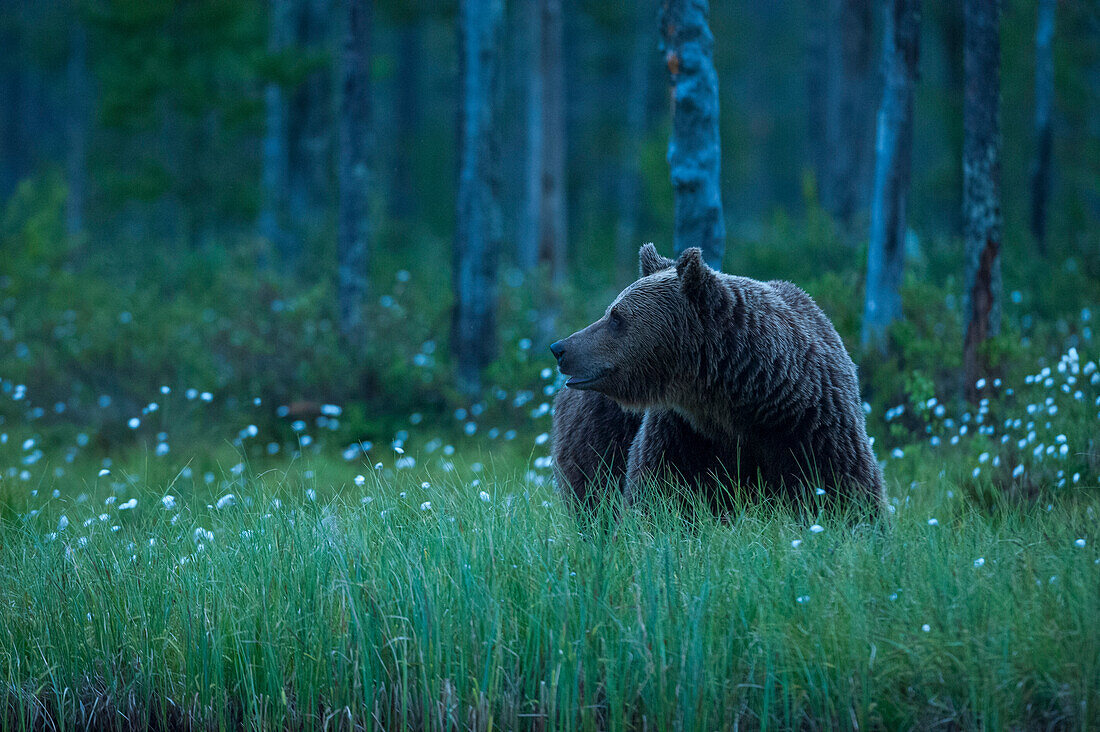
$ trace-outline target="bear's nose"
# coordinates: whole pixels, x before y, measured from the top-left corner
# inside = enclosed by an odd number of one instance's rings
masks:
[[[555,342],[550,345],[550,349],[552,353],[557,360],[560,360],[565,351],[563,341],[559,341]]]

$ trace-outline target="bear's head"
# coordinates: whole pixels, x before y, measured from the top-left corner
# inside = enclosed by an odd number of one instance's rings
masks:
[[[642,409],[669,403],[673,396],[670,389],[697,375],[700,356],[713,317],[729,299],[729,294],[716,272],[706,265],[698,248],[686,249],[676,261],[660,256],[652,244],[645,244],[640,251],[640,278],[624,290],[607,309],[603,317],[589,326],[550,346],[562,374],[570,377],[566,383],[569,388],[595,390],[629,408]]]

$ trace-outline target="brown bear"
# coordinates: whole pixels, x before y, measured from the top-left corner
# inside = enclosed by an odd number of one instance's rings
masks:
[[[879,509],[884,503],[883,478],[866,433],[855,367],[830,320],[804,291],[787,281],[763,282],[716,272],[705,264],[698,248],[687,249],[676,262],[659,255],[651,243],[640,249],[640,278],[620,294],[597,322],[550,346],[562,374],[570,377],[554,402],[553,457],[559,487],[585,505],[593,505],[608,487],[622,486],[627,504],[636,498],[641,483],[674,476],[702,493],[702,498],[717,512],[729,505],[729,497],[740,492],[808,507],[815,493],[834,503],[862,502]]]

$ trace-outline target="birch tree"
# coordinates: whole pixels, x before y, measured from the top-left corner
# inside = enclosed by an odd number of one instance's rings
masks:
[[[719,128],[718,80],[713,61],[714,40],[708,25],[709,6],[706,0],[662,0],[659,17],[663,51],[672,89],[672,130],[667,154],[675,202],[674,247],[677,254],[690,247],[700,247],[707,264],[716,269],[721,267],[725,246],[725,231],[719,174],[721,155]]]
[[[337,106],[333,72],[327,63],[309,72],[290,101],[288,118],[289,152],[290,157],[288,210],[290,219],[305,233],[316,233],[332,203],[332,164],[339,124],[332,114]],[[296,27],[296,43],[307,56],[322,57],[339,44],[334,41],[335,31],[341,24],[333,21],[344,15],[341,3],[334,0],[289,0],[295,5],[292,22]]]
[[[258,233],[269,242],[286,258],[290,258],[291,252],[287,250],[286,232],[283,226],[287,200],[289,168],[287,129],[287,104],[281,84],[272,79],[264,87],[264,131],[261,146],[261,205],[257,223]],[[288,46],[291,32],[290,25],[291,0],[269,0],[268,51],[273,57],[283,53]]]
[[[618,183],[618,217],[616,223],[616,274],[619,281],[624,283],[636,277],[642,188],[641,159],[643,144],[648,129],[651,88],[652,50],[655,43],[651,28],[657,6],[650,0],[637,0],[634,4],[634,14],[632,21],[633,47],[628,61],[627,90],[623,136],[622,169]]]
[[[91,83],[87,58],[87,33],[77,7],[72,10],[75,16],[70,22],[69,42],[70,46],[66,74],[68,97],[66,116],[67,137],[66,168],[68,191],[65,213],[66,227],[68,233],[75,236],[84,230],[84,213],[87,176],[86,172],[88,129],[91,112]]]
[[[538,265],[542,210],[542,189],[545,163],[544,148],[545,141],[544,120],[544,67],[542,62],[543,0],[529,0],[523,4],[525,16],[525,36],[524,41],[526,66],[524,168],[524,206],[521,225],[517,240],[517,261],[522,270],[530,274]]]
[[[901,317],[900,288],[905,260],[906,210],[910,185],[913,130],[914,90],[918,74],[920,27],[920,0],[890,0],[885,6],[883,65],[885,86],[877,123],[875,172],[873,186],[862,340],[864,346],[874,343],[882,347],[886,330],[890,323]]]
[[[1031,231],[1040,251],[1045,253],[1048,200],[1050,196],[1053,142],[1051,121],[1054,93],[1053,42],[1055,22],[1055,0],[1038,0],[1038,19],[1036,35],[1035,74],[1035,128],[1036,150],[1031,179]]]
[[[459,105],[459,166],[453,272],[454,305],[452,313],[451,347],[456,369],[457,388],[464,393],[472,395],[481,390],[481,372],[496,353],[497,260],[500,234],[499,194],[499,148],[494,112],[504,0],[461,0],[459,7],[460,94]]]
[[[866,204],[866,187],[872,150],[873,120],[872,0],[826,0],[827,14],[825,69],[825,146],[822,200],[826,208],[845,226],[849,226],[857,212]]]
[[[368,286],[369,246],[369,227],[367,203],[368,164],[367,153],[370,113],[369,68],[370,0],[344,0],[346,27],[339,67],[341,93],[338,117],[338,187],[337,246],[338,265],[337,286],[340,332],[350,343],[361,345],[365,336],[364,307]]]
[[[530,270],[540,262],[548,265],[551,282],[556,286],[564,280],[565,270],[567,213],[565,191],[566,124],[565,120],[562,0],[532,0],[528,4],[528,65],[526,211],[519,256],[521,267]]]
[[[398,161],[394,168],[390,209],[394,217],[412,221],[418,212],[418,197],[412,174],[412,162],[417,144],[420,124],[420,84],[423,47],[420,15],[425,10],[414,3],[407,16],[403,17],[398,32],[398,67],[401,72],[395,88],[395,120]]]

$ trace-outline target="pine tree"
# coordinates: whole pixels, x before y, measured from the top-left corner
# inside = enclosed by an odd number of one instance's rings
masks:
[[[1001,308],[1001,272],[1000,253],[1002,238],[1000,175],[1001,162],[1000,101],[1000,0],[965,0],[964,73],[965,77],[963,167],[964,192],[963,209],[965,240],[965,315],[964,366],[967,395],[975,399],[979,391],[976,381],[990,368],[982,349],[988,339],[999,332]]]

